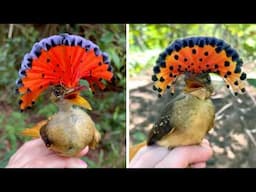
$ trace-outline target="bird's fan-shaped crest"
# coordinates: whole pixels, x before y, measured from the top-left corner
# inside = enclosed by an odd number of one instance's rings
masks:
[[[159,92],[159,97],[163,94],[165,90],[171,86],[177,77],[185,72],[189,72],[199,74],[204,72],[215,73],[221,76],[226,82],[228,87],[230,86],[235,94],[240,90],[245,93],[244,82],[243,82],[246,78],[246,74],[242,70],[242,66],[243,62],[236,50],[224,41],[216,38],[210,37],[191,37],[189,38],[179,39],[170,44],[165,50],[165,51],[160,54],[156,64],[153,69],[154,75],[153,73],[152,79],[154,82],[153,89]]]
[[[22,96],[20,102],[20,109],[23,110],[32,106],[32,105],[40,94],[51,85],[61,85],[70,88],[78,86],[80,78],[88,81],[91,89],[94,90],[95,85],[104,90],[103,78],[104,79],[110,82],[113,76],[112,70],[108,56],[106,53],[100,51],[99,47],[92,42],[81,37],[81,36],[65,34],[56,35],[43,39],[39,42],[35,43],[31,51],[24,56],[19,73],[19,78],[16,82],[17,90]]]

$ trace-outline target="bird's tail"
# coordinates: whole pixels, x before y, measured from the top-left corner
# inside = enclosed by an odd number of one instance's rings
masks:
[[[42,121],[41,121],[35,125],[35,126],[31,128],[27,128],[22,131],[21,130],[21,135],[33,137],[31,138],[40,138],[40,129],[47,124],[48,120],[44,120]]]
[[[129,155],[129,160],[130,162],[141,148],[147,145],[146,141],[144,141],[142,142],[131,147],[130,146]]]

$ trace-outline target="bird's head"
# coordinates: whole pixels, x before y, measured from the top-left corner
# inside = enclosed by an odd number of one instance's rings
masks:
[[[54,35],[43,39],[39,42],[35,43],[31,51],[24,56],[19,72],[19,77],[16,82],[17,88],[17,92],[21,94],[20,101],[19,99],[20,110],[23,111],[32,107],[36,100],[43,92],[49,88],[52,88],[51,99],[57,103],[74,104],[85,108],[91,110],[90,104],[83,98],[79,94],[81,90],[86,87],[79,85],[80,80],[87,80],[89,91],[94,92],[96,87],[102,90],[105,88],[105,81],[111,82],[113,75],[112,68],[110,64],[110,60],[107,53],[101,51],[99,47],[91,41],[87,40],[80,36],[65,34],[61,34],[59,35]]]
[[[65,86],[61,85],[57,85],[52,88],[50,99],[54,102],[61,104],[59,105],[66,103],[73,104],[84,108],[90,110],[92,110],[92,108],[89,102],[84,98],[80,96],[80,91],[86,89],[86,87],[84,86],[79,86],[71,88],[66,88]]]
[[[212,94],[214,90],[212,85],[210,75],[207,73],[195,74],[189,73],[185,73],[185,81],[186,87],[185,85],[184,91],[189,94],[197,97],[201,99],[205,99],[210,97]]]

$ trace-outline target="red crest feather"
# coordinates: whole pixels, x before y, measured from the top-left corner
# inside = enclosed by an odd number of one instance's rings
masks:
[[[64,86],[67,88],[72,88],[79,85],[79,80],[82,79],[87,80],[93,92],[95,85],[102,89],[104,89],[103,79],[111,82],[113,75],[112,70],[108,56],[106,53],[100,51],[99,47],[92,42],[76,35],[62,34],[64,35],[56,35],[43,39],[34,45],[30,53],[26,54],[23,59],[19,73],[19,78],[16,82],[18,92],[22,95],[20,102],[20,109],[23,110],[31,106],[42,92],[50,86],[59,84]]]

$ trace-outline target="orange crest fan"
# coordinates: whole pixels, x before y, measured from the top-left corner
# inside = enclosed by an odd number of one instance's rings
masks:
[[[196,74],[205,73],[215,73],[223,77],[228,87],[230,86],[236,96],[239,90],[245,93],[245,86],[243,81],[246,79],[246,75],[241,69],[243,62],[236,50],[224,41],[216,38],[210,37],[190,37],[176,40],[166,48],[164,52],[161,53],[153,70],[154,72],[152,79],[154,82],[153,89],[159,92],[160,97],[168,87],[169,89],[175,81],[178,76],[182,74],[187,72]]]
[[[106,53],[100,51],[99,47],[92,42],[76,35],[62,34],[60,35],[56,35],[43,39],[39,42],[35,43],[31,51],[24,56],[19,73],[19,78],[16,82],[17,90],[22,96],[20,102],[19,101],[21,111],[27,108],[30,108],[40,94],[50,86],[56,85],[60,85],[67,88],[74,88],[79,86],[79,80],[82,79],[87,80],[93,92],[96,85],[101,89],[104,89],[104,85],[101,80],[111,81],[113,75],[112,70],[108,56]]]

